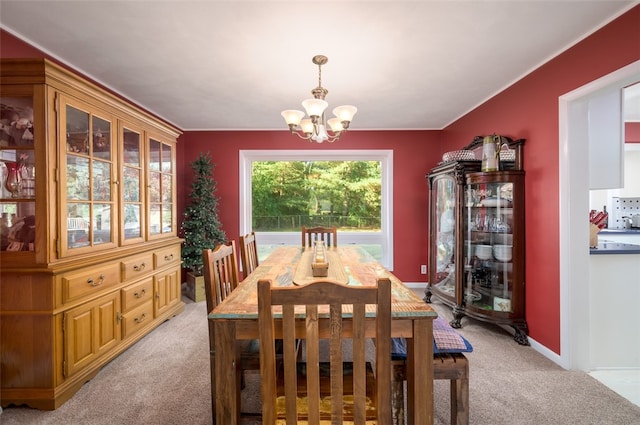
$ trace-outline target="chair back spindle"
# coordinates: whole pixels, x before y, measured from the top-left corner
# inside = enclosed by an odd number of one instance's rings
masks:
[[[337,227],[305,227],[303,226],[301,230],[302,236],[302,247],[313,247],[315,241],[323,241],[326,247],[337,247]]]
[[[257,249],[257,244],[256,240],[255,231],[240,237],[240,252],[243,274],[245,278],[257,268],[259,264]]]

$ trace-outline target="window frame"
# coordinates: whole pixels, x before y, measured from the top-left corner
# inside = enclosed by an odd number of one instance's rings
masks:
[[[379,244],[381,248],[381,256],[379,260],[384,267],[392,272],[393,268],[393,150],[324,150],[320,151],[304,150],[239,150],[239,234],[243,235],[252,232],[252,162],[260,161],[381,161],[381,232],[356,232],[340,231],[339,244]],[[272,245],[301,245],[300,232],[256,232],[259,244]]]

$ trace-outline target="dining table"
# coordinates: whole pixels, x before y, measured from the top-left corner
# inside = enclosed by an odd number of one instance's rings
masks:
[[[281,245],[275,248],[267,258],[263,260],[257,268],[245,278],[231,294],[208,314],[208,320],[213,322],[215,345],[215,365],[213,370],[216,388],[214,424],[235,425],[240,423],[240,404],[241,380],[239,343],[243,340],[255,340],[259,339],[258,316],[257,281],[263,279],[270,279],[273,285],[284,286],[307,283],[300,268],[309,266],[304,260],[314,248]],[[428,425],[433,424],[433,321],[437,316],[436,311],[376,260],[364,247],[357,245],[345,245],[327,249],[327,253],[338,260],[329,263],[330,277],[338,276],[349,285],[376,285],[378,278],[389,278],[392,286],[392,337],[404,337],[407,342],[406,368],[407,372],[407,424]]]

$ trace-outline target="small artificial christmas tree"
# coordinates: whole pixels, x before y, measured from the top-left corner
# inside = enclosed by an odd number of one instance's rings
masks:
[[[202,254],[203,249],[213,249],[219,244],[226,242],[226,236],[218,217],[218,200],[215,195],[216,189],[216,182],[213,177],[214,165],[211,161],[209,153],[200,153],[199,157],[190,163],[195,176],[191,186],[191,191],[189,197],[191,201],[185,211],[181,228],[181,232],[185,240],[182,249],[183,267],[191,271],[194,275],[198,276],[202,274],[203,265]]]

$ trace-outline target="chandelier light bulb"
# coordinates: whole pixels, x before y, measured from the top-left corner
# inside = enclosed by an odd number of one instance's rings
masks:
[[[323,114],[325,109],[328,107],[328,103],[326,101],[319,99],[307,99],[302,102],[302,105],[305,109],[309,117],[319,117]]]
[[[351,122],[353,118],[357,111],[357,107],[350,105],[343,105],[337,107],[333,109],[333,114],[342,122]]]
[[[338,132],[342,131],[344,128],[339,118],[335,117],[328,120],[327,119],[327,123],[331,129],[331,131],[335,133]]]
[[[314,132],[314,125],[311,119],[308,118],[306,119],[301,120],[300,125],[302,132],[306,135],[312,135]]]
[[[281,112],[281,114],[285,119],[286,123],[290,126],[292,125],[296,126],[300,124],[300,122],[304,116],[304,112],[297,110],[286,110]]]

